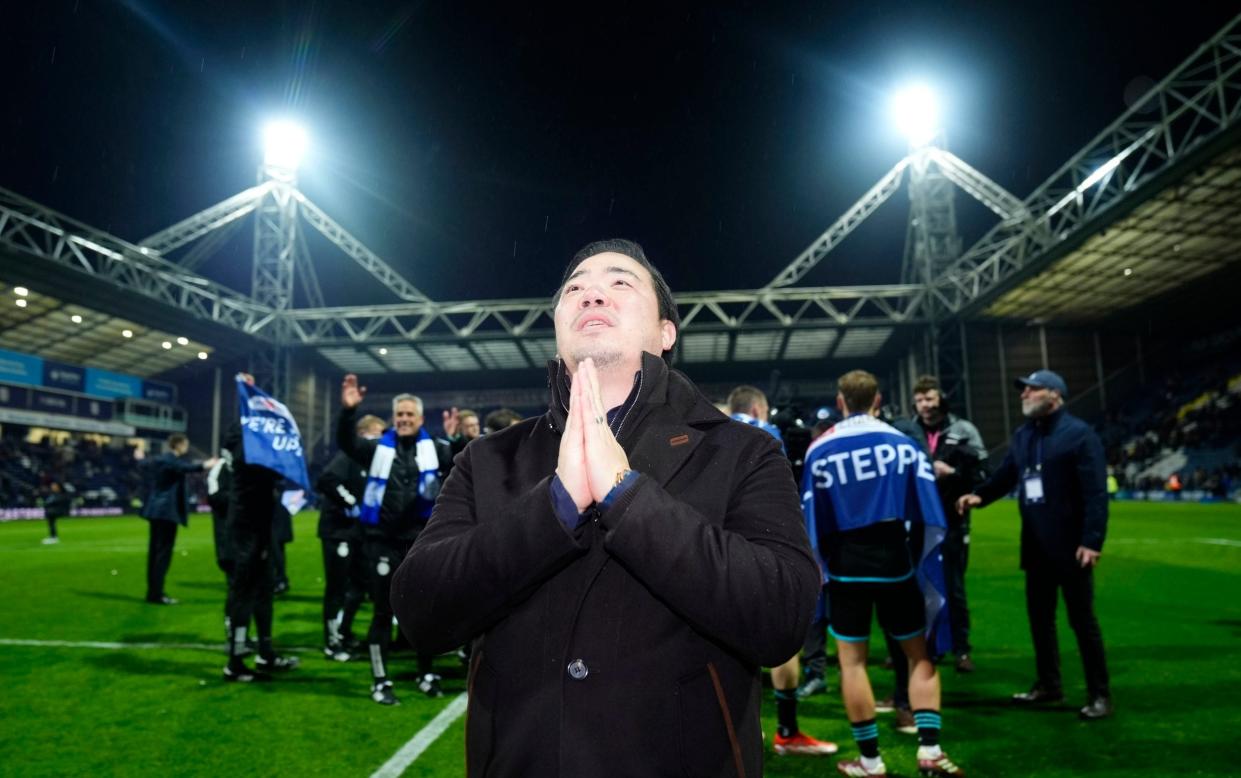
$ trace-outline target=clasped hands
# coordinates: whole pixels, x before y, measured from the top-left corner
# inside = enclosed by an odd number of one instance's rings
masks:
[[[600,387],[598,371],[592,359],[588,358],[580,363],[572,379],[567,420],[560,445],[556,474],[581,514],[593,503],[601,503],[629,467],[627,456],[610,429]]]

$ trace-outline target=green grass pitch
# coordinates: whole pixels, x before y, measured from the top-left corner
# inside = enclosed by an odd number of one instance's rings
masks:
[[[214,566],[209,517],[195,515],[179,536],[167,590],[182,603],[170,608],[143,604],[147,524],[135,518],[63,520],[60,546],[41,546],[42,522],[10,522],[0,529],[0,776],[212,776],[224,774],[370,776],[465,688],[456,657],[438,659],[449,697],[425,700],[412,687],[413,656],[396,653],[397,690],[405,704],[391,710],[368,701],[368,665],[331,663],[319,655],[321,570],[313,514],[296,518],[297,541],[287,548],[292,591],[276,602],[277,645],[303,648],[303,667],[262,687],[221,683],[223,579]],[[1015,506],[1007,501],[975,515],[968,586],[973,610],[976,674],[961,677],[948,666],[943,671],[945,749],[973,776],[1237,775],[1241,753],[1235,744],[1241,712],[1241,505],[1115,504],[1097,585],[1097,604],[1112,673],[1117,715],[1111,720],[1085,725],[1074,714],[1084,695],[1075,645],[1060,608],[1060,637],[1068,703],[1046,710],[1013,710],[1006,698],[1032,681],[1033,667],[1017,561],[1018,527]],[[833,676],[832,691],[801,703],[802,730],[840,743],[842,756],[855,755]],[[405,775],[452,776],[462,773],[462,724],[459,719],[406,770]],[[880,716],[881,743],[891,775],[912,775],[915,738],[893,732],[889,716]],[[834,775],[834,758],[778,757],[768,750],[768,776]],[[22,640],[151,644],[123,648],[19,645]],[[875,661],[871,678],[881,697],[890,687],[890,676]],[[774,704],[764,701],[765,729],[774,731]]]

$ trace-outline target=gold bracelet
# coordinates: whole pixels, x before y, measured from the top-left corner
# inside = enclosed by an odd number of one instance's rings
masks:
[[[627,468],[618,472],[614,483],[613,488],[620,486],[623,481],[628,475],[632,471]]]

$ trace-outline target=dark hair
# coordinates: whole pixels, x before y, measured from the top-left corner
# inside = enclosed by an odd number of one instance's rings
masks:
[[[489,433],[498,432],[522,420],[522,416],[514,410],[506,408],[501,408],[487,414],[483,422],[484,430]]]
[[[626,239],[614,238],[590,243],[576,252],[567,267],[553,298],[553,307],[558,303],[565,284],[570,276],[581,262],[596,255],[608,252],[619,253],[636,261],[650,273],[654,290],[657,298],[660,318],[672,322],[679,332],[680,326],[679,313],[671,290],[661,273],[646,256],[642,247],[636,242]]]
[[[922,375],[917,377],[913,385],[913,394],[925,393],[932,390],[939,391],[942,396],[942,391],[938,380],[935,376],[929,375]]]
[[[188,444],[188,439],[186,435],[179,433],[172,433],[167,439],[167,445],[170,450],[178,448],[184,444]]]
[[[947,414],[950,409],[949,397],[944,392],[937,377],[929,374],[918,376],[913,385],[912,391],[913,395],[924,394],[930,391],[937,392],[939,401],[938,406],[941,413]]]

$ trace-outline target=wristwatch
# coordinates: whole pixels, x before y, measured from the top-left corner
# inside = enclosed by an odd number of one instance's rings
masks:
[[[633,470],[626,468],[618,472],[614,481],[613,488],[619,487],[624,480]]]

